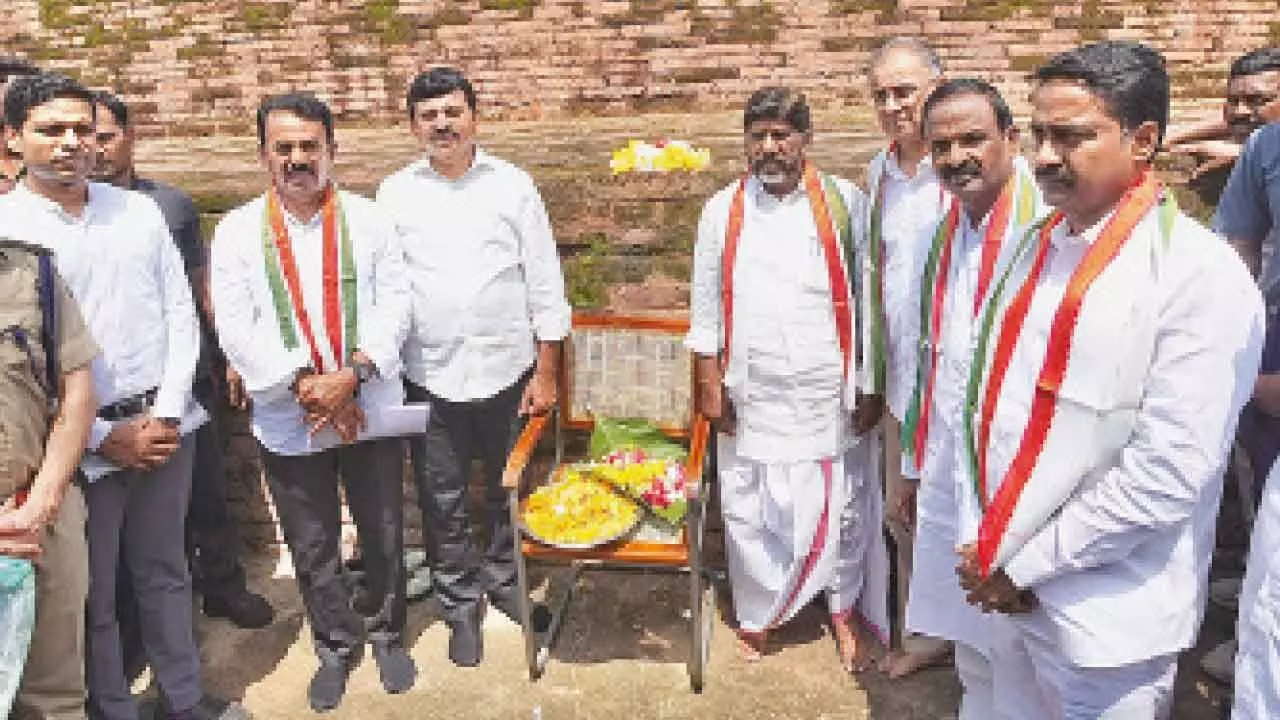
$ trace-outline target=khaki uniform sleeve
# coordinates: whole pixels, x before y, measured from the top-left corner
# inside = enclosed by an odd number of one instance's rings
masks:
[[[55,315],[57,323],[58,366],[61,372],[66,373],[84,368],[99,354],[100,350],[85,324],[79,305],[67,290],[60,276],[55,273],[54,279],[55,307]]]

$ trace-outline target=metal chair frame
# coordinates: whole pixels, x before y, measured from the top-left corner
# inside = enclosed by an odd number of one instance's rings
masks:
[[[519,503],[522,493],[530,487],[529,463],[535,449],[550,427],[555,443],[554,463],[542,482],[550,482],[563,465],[566,430],[589,430],[593,424],[588,420],[574,420],[570,414],[571,353],[567,352],[562,363],[560,405],[547,415],[531,418],[513,448],[504,472],[503,484],[510,501],[511,522],[515,535],[517,578],[521,623],[530,680],[536,680],[542,676],[569,609],[578,577],[588,569],[658,571],[688,574],[689,588],[691,643],[686,665],[692,691],[702,692],[709,655],[713,616],[713,591],[704,562],[704,540],[709,472],[708,442],[710,433],[708,421],[691,407],[688,428],[662,427],[668,435],[689,440],[686,474],[688,508],[681,543],[659,543],[625,540],[589,550],[567,550],[545,546],[530,539],[520,530]],[[567,583],[562,594],[551,603],[551,622],[542,637],[532,627],[529,570],[530,562],[567,566]],[[630,316],[574,314],[574,328],[584,328],[683,333],[688,329],[687,321]]]

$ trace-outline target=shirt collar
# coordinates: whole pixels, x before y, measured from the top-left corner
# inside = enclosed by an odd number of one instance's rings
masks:
[[[886,177],[896,182],[911,184],[920,184],[934,180],[934,172],[931,160],[931,156],[927,153],[920,159],[915,176],[908,177],[899,164],[896,153],[888,152],[885,159],[884,170]]]
[[[97,183],[91,182],[87,183],[87,200],[80,217],[69,213],[58,203],[48,198],[33,192],[29,189],[24,181],[17,184],[10,194],[14,198],[26,203],[36,209],[55,216],[65,223],[87,223],[93,218],[95,206],[101,202],[102,190]]]
[[[1059,222],[1050,235],[1050,241],[1057,248],[1061,248],[1073,246],[1091,246],[1096,240],[1115,213],[1117,208],[1113,207],[1110,211],[1090,227],[1079,233],[1072,234],[1065,219]]]
[[[472,163],[458,180],[465,178],[473,174],[493,169],[496,165],[494,157],[477,144],[475,150]],[[437,172],[432,166],[429,159],[425,155],[414,162],[416,174],[443,180],[448,180],[444,176]]]
[[[761,181],[752,173],[747,180],[747,190],[751,195],[753,200],[757,206],[772,207],[791,204],[806,196],[803,180],[797,184],[796,188],[787,196],[780,198],[767,191]]]

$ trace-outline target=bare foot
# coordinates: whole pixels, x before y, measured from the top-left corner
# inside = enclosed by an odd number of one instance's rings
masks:
[[[767,631],[747,631],[739,628],[736,632],[737,640],[737,647],[739,655],[744,661],[751,663],[759,662],[766,651],[767,641]]]
[[[884,657],[880,664],[880,670],[888,675],[889,679],[899,679],[913,674],[928,667],[942,663],[947,657],[950,648],[949,644],[942,644],[937,649],[928,652],[893,650]]]
[[[842,666],[846,672],[859,673],[866,671],[875,665],[875,655],[881,647],[874,637],[869,637],[847,618],[832,617],[832,622],[838,653]]]

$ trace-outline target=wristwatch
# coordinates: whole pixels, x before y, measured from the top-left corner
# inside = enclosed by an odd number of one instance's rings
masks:
[[[378,377],[378,371],[375,365],[370,361],[354,361],[351,366],[353,368],[358,384],[363,385],[372,379]]]

